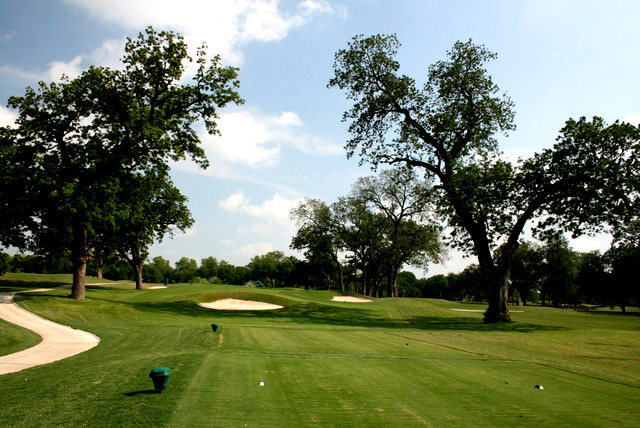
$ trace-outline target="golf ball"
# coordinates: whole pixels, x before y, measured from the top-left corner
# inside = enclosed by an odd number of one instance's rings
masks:
[[[260,381],[259,384],[259,386],[264,386],[264,382],[262,381]]]

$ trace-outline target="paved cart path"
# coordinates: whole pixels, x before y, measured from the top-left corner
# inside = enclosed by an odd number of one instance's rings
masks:
[[[28,368],[53,362],[75,355],[95,347],[101,341],[98,337],[91,333],[76,329],[50,321],[21,308],[14,302],[13,297],[16,293],[12,292],[8,293],[0,293],[0,318],[12,323],[28,329],[36,333],[42,337],[42,341],[33,347],[11,354],[0,357],[0,375],[20,371]],[[48,291],[51,289],[36,289],[29,292]]]

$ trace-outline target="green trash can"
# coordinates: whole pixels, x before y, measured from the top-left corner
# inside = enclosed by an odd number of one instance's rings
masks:
[[[149,374],[154,384],[154,388],[160,392],[167,387],[169,383],[170,375],[170,368],[161,367],[153,368]]]
[[[213,332],[216,332],[219,327],[220,326],[216,323],[212,323],[211,326]]]

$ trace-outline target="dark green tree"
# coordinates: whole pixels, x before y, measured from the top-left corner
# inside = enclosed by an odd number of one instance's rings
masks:
[[[544,276],[544,252],[540,246],[523,240],[520,244],[513,258],[510,277],[512,287],[517,290],[524,305],[527,305],[531,293],[540,291],[542,284],[542,280]]]
[[[607,272],[607,265],[605,257],[597,251],[579,254],[579,265],[578,274],[576,281],[579,287],[579,296],[582,301],[591,304],[607,305],[607,284],[611,284],[610,272]]]
[[[435,181],[439,211],[447,220],[452,230],[452,244],[476,256],[488,293],[489,306],[485,314],[485,323],[509,321],[508,294],[510,268],[521,232],[532,217],[545,218],[538,226],[570,231],[576,234],[592,231],[605,222],[614,223],[626,216],[631,207],[637,207],[640,131],[632,125],[616,123],[608,126],[599,118],[567,121],[554,146],[517,165],[501,160],[496,135],[514,130],[513,102],[506,96],[501,94],[484,67],[487,62],[496,58],[495,54],[471,41],[455,43],[446,60],[437,62],[429,67],[425,86],[420,90],[412,78],[398,73],[401,64],[394,58],[400,45],[396,37],[379,35],[369,37],[355,36],[347,48],[336,52],[333,77],[328,86],[343,89],[354,106],[342,116],[350,125],[351,138],[346,145],[348,156],[359,155],[362,163],[369,162],[375,167],[382,164],[403,164],[421,169]]]
[[[186,204],[187,200],[173,184],[166,171],[159,167],[144,174],[136,173],[127,174],[121,181],[122,187],[117,199],[118,208],[116,216],[116,226],[115,231],[109,238],[109,242],[114,244],[120,256],[128,262],[133,270],[137,289],[142,289],[142,273],[143,265],[149,254],[149,247],[156,241],[161,241],[167,234],[171,236],[177,230],[184,231],[194,223]]]
[[[247,266],[248,271],[251,278],[262,282],[266,285],[275,287],[280,285],[279,283],[283,278],[281,270],[281,265],[286,258],[283,252],[279,251],[272,251],[265,254],[253,257]]]
[[[175,272],[176,280],[181,283],[189,283],[196,276],[198,267],[196,260],[191,258],[183,257],[175,263]]]
[[[635,304],[640,304],[640,247],[635,246],[628,242],[613,244],[605,255],[611,270],[611,280],[607,286],[607,292],[608,302],[612,305],[620,305],[622,313],[626,313],[626,307]]]
[[[340,243],[340,248],[346,252],[346,258],[352,267],[352,271],[358,276],[362,294],[378,296],[385,276],[386,255],[388,246],[383,237],[386,224],[384,216],[371,210],[366,201],[353,192],[348,196],[339,198],[331,207],[335,230]]]
[[[145,205],[159,196],[144,194],[136,201],[122,196],[131,193],[125,186],[156,171],[166,171],[168,162],[189,157],[205,168],[208,164],[193,125],[201,119],[210,133],[217,134],[217,109],[232,103],[242,102],[236,91],[238,86],[237,69],[222,66],[217,55],[207,64],[205,46],[198,49],[196,62],[198,66],[191,83],[183,83],[184,63],[190,60],[183,37],[170,32],[157,32],[150,27],[135,40],[127,39],[124,72],[92,67],[74,80],[48,84],[41,82],[37,90],[27,88],[25,96],[9,98],[9,106],[18,111],[17,129],[0,129],[0,161],[12,168],[0,177],[0,200],[11,216],[0,229],[2,244],[27,248],[39,254],[58,255],[68,250],[74,266],[74,277],[71,298],[84,299],[84,274],[94,246],[107,246],[106,239],[137,233],[116,218],[124,203]],[[151,237],[159,235],[158,227],[145,225],[146,236],[139,235],[140,241],[125,250],[138,267]],[[153,186],[154,191],[164,192],[168,186]],[[141,224],[139,216],[129,226]],[[145,219],[152,222],[158,219],[151,216]]]
[[[372,211],[381,213],[384,218],[384,226],[378,239],[386,244],[383,250],[387,280],[387,297],[398,297],[397,276],[404,264],[427,269],[430,262],[441,262],[445,251],[440,239],[441,228],[433,219],[429,208],[433,205],[433,191],[426,181],[418,179],[414,171],[405,167],[382,171],[379,175],[361,178],[356,183],[352,191],[352,196],[363,200]]]
[[[145,282],[156,283],[164,283],[166,284],[173,280],[174,274],[174,270],[171,266],[169,261],[160,256],[157,256],[152,259],[151,263],[145,265],[143,272]]]
[[[197,275],[202,278],[206,279],[209,282],[213,283],[217,276],[218,266],[218,260],[214,257],[208,257],[201,260],[200,267],[198,268]]]
[[[554,307],[557,307],[563,304],[570,304],[575,306],[577,303],[576,280],[579,268],[577,255],[569,248],[567,239],[561,238],[555,238],[546,243],[543,249],[544,258],[543,265],[543,277],[541,290],[543,306],[548,298],[550,298]]]
[[[342,249],[337,226],[330,208],[326,203],[318,199],[306,199],[291,211],[290,216],[297,226],[298,230],[292,240],[290,247],[296,250],[303,250],[305,256],[314,272],[314,277],[328,289],[332,289],[332,284],[336,283],[341,291],[345,291],[343,266],[338,254]]]

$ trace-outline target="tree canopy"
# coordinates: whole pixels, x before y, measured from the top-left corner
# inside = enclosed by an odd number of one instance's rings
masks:
[[[405,168],[385,170],[376,176],[364,177],[356,181],[349,195],[340,198],[330,205],[315,199],[307,199],[292,211],[291,216],[300,228],[292,240],[291,248],[304,250],[311,267],[323,273],[323,280],[329,283],[338,282],[344,292],[343,266],[346,261],[361,273],[362,290],[364,294],[380,295],[380,288],[386,278],[387,287],[386,296],[398,297],[397,279],[402,266],[409,265],[426,268],[429,262],[439,262],[443,256],[444,251],[440,237],[440,228],[432,219],[429,208],[432,203],[432,192],[427,183],[417,177],[414,172]]]
[[[84,273],[94,247],[119,249],[133,257],[133,253],[144,254],[153,237],[159,238],[173,226],[184,229],[191,221],[182,195],[168,180],[168,161],[189,157],[204,168],[208,165],[194,125],[202,120],[209,133],[217,134],[217,110],[229,104],[242,102],[237,92],[237,68],[221,66],[219,55],[208,61],[204,44],[197,52],[197,70],[190,83],[184,83],[185,64],[191,61],[183,38],[171,32],[158,32],[149,27],[135,39],[127,39],[123,61],[126,70],[119,71],[101,67],[91,67],[73,80],[65,79],[60,83],[40,83],[37,89],[27,88],[25,96],[9,98],[9,106],[18,111],[17,127],[0,129],[2,162],[12,167],[1,178],[0,189],[3,208],[12,215],[1,227],[0,238],[3,244],[27,248],[37,253],[57,253],[69,249],[75,272],[72,298],[84,299]],[[114,238],[118,245],[108,245],[103,240]],[[151,207],[162,212],[147,212]],[[126,218],[122,217],[123,210],[128,212]]]
[[[366,37],[361,35],[353,38],[346,49],[339,50],[335,55],[334,74],[328,86],[343,89],[354,106],[344,113],[343,120],[349,122],[350,139],[346,146],[349,157],[359,155],[361,163],[369,162],[374,168],[382,164],[402,164],[423,170],[435,183],[438,210],[452,229],[450,243],[476,256],[489,290],[489,307],[485,315],[485,322],[510,321],[508,302],[509,273],[520,235],[528,222],[534,218],[543,219],[534,225],[538,231],[569,231],[578,234],[596,230],[604,225],[623,222],[638,211],[640,130],[626,123],[606,124],[601,118],[568,120],[553,147],[515,165],[501,158],[496,136],[515,129],[513,103],[507,95],[501,93],[484,67],[487,62],[496,59],[496,54],[471,41],[455,43],[446,58],[428,67],[426,83],[420,89],[413,78],[399,74],[400,64],[395,58],[400,44],[395,36],[381,35]]]

